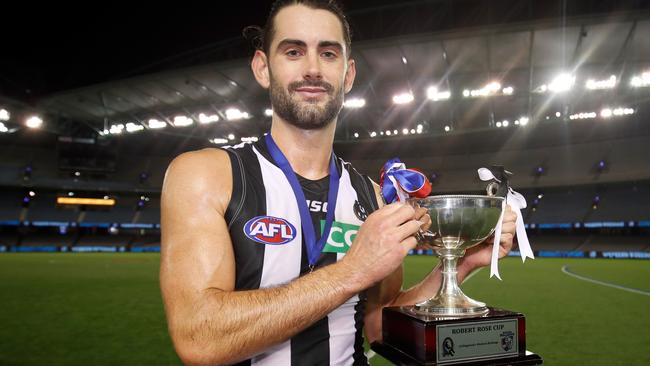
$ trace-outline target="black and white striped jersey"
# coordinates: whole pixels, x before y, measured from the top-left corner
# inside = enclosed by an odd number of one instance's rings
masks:
[[[226,149],[230,157],[233,179],[233,191],[226,214],[226,218],[234,250],[236,265],[236,290],[256,289],[284,284],[309,272],[308,258],[301,232],[301,221],[296,199],[287,178],[269,155],[264,139],[252,144],[242,144]],[[367,365],[367,360],[363,352],[363,319],[366,293],[356,295],[310,327],[292,338],[265,351],[242,363],[244,365]],[[315,269],[334,263],[344,256],[355,237],[359,227],[368,215],[378,207],[371,181],[341,159],[337,159],[340,180],[333,224],[327,241]],[[316,235],[320,238],[327,210],[328,177],[317,181],[312,181],[299,177],[315,228]]]

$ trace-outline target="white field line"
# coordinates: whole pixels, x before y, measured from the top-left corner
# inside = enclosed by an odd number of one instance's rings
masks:
[[[464,283],[469,280],[474,276],[480,272],[484,267],[480,267],[480,268],[476,270],[470,274],[464,279],[463,283]]]
[[[626,287],[614,284],[593,279],[572,273],[567,265],[564,265],[561,270],[564,273],[575,278],[585,281],[597,284],[604,286],[610,287],[625,291],[647,296],[650,296],[650,292],[648,292],[636,289]]]

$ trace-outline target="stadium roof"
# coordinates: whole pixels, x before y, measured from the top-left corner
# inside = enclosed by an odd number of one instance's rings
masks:
[[[632,88],[629,82],[650,69],[650,45],[643,36],[650,33],[650,15],[640,2],[620,2],[617,7],[607,2],[547,2],[545,7],[530,1],[482,2],[478,1],[410,1],[397,4],[381,2],[370,8],[362,1],[356,9],[351,4],[351,22],[358,41],[353,43],[353,56],[357,63],[357,82],[347,99],[364,98],[365,107],[343,112],[337,136],[338,140],[370,136],[374,133],[422,129],[426,132],[436,132],[493,127],[505,121],[512,123],[522,117],[535,121],[559,114],[565,119],[574,114],[600,112],[603,106],[633,109],[648,99],[648,89]],[[61,134],[78,134],[85,130],[105,133],[111,126],[130,123],[143,129],[165,125],[165,133],[193,136],[224,138],[231,134],[237,137],[258,135],[268,129],[268,98],[252,77],[246,55],[250,52],[241,39],[230,38],[139,70],[149,73],[44,95],[18,108],[47,114]],[[571,92],[555,94],[551,91],[554,80],[560,83],[573,82],[575,87]],[[400,93],[411,93],[415,101],[405,106],[394,104],[393,97]],[[606,85],[614,75],[614,89],[590,90],[586,84],[592,78],[592,85]],[[427,91],[432,85],[438,89],[438,101],[427,100]],[[194,120],[194,127],[173,127],[189,119]],[[199,122],[218,119],[219,123],[200,126]],[[106,59],[128,57],[117,54]],[[186,117],[175,123],[175,117]]]

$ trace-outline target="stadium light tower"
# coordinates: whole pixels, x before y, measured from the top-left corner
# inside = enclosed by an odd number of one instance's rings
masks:
[[[631,86],[635,88],[644,87],[650,86],[650,71],[646,72],[643,72],[641,75],[633,76],[631,80]]]
[[[110,130],[107,132],[112,135],[121,134],[123,131],[125,127],[124,124],[116,124],[110,126]]]
[[[164,121],[160,121],[156,119],[150,119],[148,122],[148,127],[151,129],[159,129],[167,127],[167,125]]]
[[[586,89],[591,90],[596,90],[611,89],[615,87],[617,83],[617,78],[615,75],[611,75],[608,79],[601,80],[589,79],[585,84]]]
[[[132,133],[144,130],[144,126],[141,125],[136,123],[130,122],[126,124],[126,130],[128,133]]]
[[[344,107],[350,109],[356,109],[364,107],[366,104],[366,100],[363,98],[350,98],[344,102]]]
[[[232,121],[251,118],[248,112],[246,112],[242,111],[237,108],[230,108],[225,111],[226,118],[228,121]]]
[[[212,138],[214,139],[210,139],[209,141],[214,144],[225,144],[229,142],[229,140],[224,138]]]
[[[39,116],[32,116],[28,118],[27,118],[25,122],[25,124],[28,128],[35,129],[42,127],[43,121]]]
[[[213,123],[219,121],[219,116],[215,114],[211,115],[207,115],[203,113],[200,113],[199,116],[199,123],[202,124],[208,124]]]
[[[549,84],[545,84],[540,87],[540,91],[544,92],[547,90],[555,93],[559,93],[568,91],[572,89],[574,85],[575,81],[575,76],[567,73],[561,73],[552,80]]]
[[[392,100],[394,104],[400,105],[412,103],[414,99],[414,95],[410,92],[404,92],[406,93],[401,93],[393,96]]]
[[[434,86],[432,86],[427,89],[427,98],[430,100],[434,101],[447,100],[449,99],[451,95],[450,91],[440,91]]]
[[[11,118],[9,117],[11,116],[9,111],[5,109],[0,109],[0,121],[7,121]]]
[[[194,123],[193,119],[190,118],[186,116],[180,115],[174,117],[173,124],[176,127],[183,127],[192,125]]]

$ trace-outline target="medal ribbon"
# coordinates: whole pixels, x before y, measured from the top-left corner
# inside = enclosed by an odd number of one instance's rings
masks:
[[[330,160],[330,165],[328,201],[325,225],[320,239],[316,242],[316,236],[313,223],[309,209],[307,205],[303,190],[289,162],[274,141],[270,133],[265,135],[265,140],[270,154],[276,164],[282,171],[289,182],[294,194],[300,214],[302,231],[308,254],[309,265],[313,268],[318,260],[329,236],[330,230],[333,224],[339,185],[339,176],[334,153],[332,153]]]

